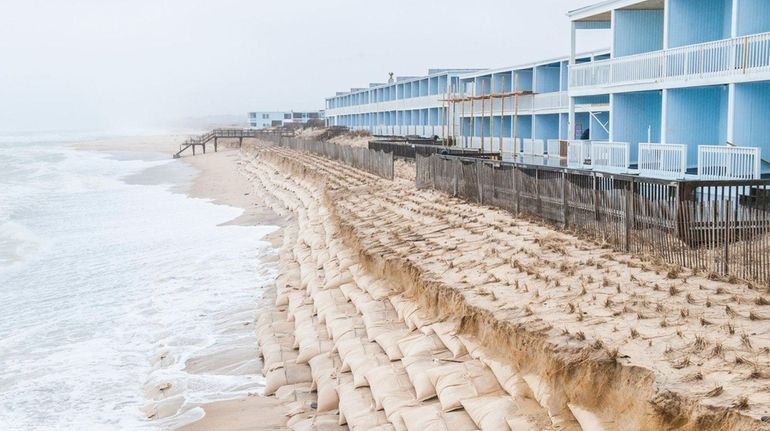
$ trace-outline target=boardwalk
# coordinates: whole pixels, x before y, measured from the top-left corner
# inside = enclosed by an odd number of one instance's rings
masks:
[[[180,158],[182,153],[188,149],[192,150],[193,155],[195,155],[197,146],[200,146],[204,155],[206,152],[206,144],[213,140],[214,150],[216,152],[218,148],[218,139],[223,138],[238,139],[239,148],[242,146],[243,138],[257,137],[260,132],[254,129],[216,129],[204,134],[190,138],[181,145],[179,151],[174,154],[173,158]]]

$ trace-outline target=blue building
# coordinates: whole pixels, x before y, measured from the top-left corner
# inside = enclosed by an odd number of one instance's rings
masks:
[[[612,0],[569,12],[572,29],[569,86],[571,124],[575,127],[581,122],[576,118],[582,104],[601,98],[609,102],[609,141],[628,144],[630,167],[641,167],[657,157],[649,151],[667,152],[669,165],[660,169],[670,172],[677,163],[689,173],[699,173],[704,176],[747,178],[759,171],[767,173],[770,166],[761,160],[761,153],[770,154],[770,18],[770,0]],[[608,28],[611,34],[609,59],[582,64],[574,53],[579,32]],[[648,143],[665,144],[662,148]]]
[[[570,56],[493,70],[430,70],[427,76],[402,78],[386,84],[370,84],[369,88],[353,89],[326,99],[327,124],[367,130],[377,135],[406,135],[435,136],[453,141],[456,145],[502,152],[505,157],[535,163],[564,165],[578,168],[676,178],[696,175],[702,178],[755,178],[762,174],[770,175],[770,165],[761,155],[770,153],[770,0],[610,0],[569,12],[571,27],[571,49]],[[580,32],[598,29],[609,30],[606,50],[582,54],[575,52]]]

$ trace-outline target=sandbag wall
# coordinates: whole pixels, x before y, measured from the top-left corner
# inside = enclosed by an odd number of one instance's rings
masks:
[[[265,197],[265,203],[279,213],[293,214],[296,222],[286,229],[281,255],[281,270],[276,282],[275,310],[262,310],[257,325],[259,347],[264,360],[265,393],[288,401],[287,426],[293,430],[396,430],[419,431],[444,430],[581,430],[567,402],[535,375],[522,375],[470,338],[457,334],[458,321],[430,316],[403,293],[403,288],[371,275],[359,265],[357,254],[345,246],[321,196],[320,187],[299,177],[291,177],[262,160],[250,159],[244,170]]]

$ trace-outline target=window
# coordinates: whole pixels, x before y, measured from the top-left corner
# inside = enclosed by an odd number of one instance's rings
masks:
[[[310,112],[312,113],[308,113],[308,117],[312,119],[314,119],[319,118],[319,114],[315,112]]]
[[[269,114],[265,113],[262,114],[262,119],[269,119]]]
[[[284,119],[291,119],[291,115],[290,113],[286,113],[285,115],[284,113]]]
[[[296,119],[301,119],[302,117],[302,113],[293,113],[293,118]]]
[[[250,112],[249,114],[249,118],[256,118],[256,113],[254,112]]]

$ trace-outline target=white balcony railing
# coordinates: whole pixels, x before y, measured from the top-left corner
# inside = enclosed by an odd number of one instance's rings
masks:
[[[658,51],[583,64],[570,66],[570,89],[579,89],[589,87],[603,87],[664,81],[698,79],[720,76],[733,76],[759,72],[770,72],[770,33],[761,33],[753,35]]]
[[[638,151],[638,167],[640,175],[644,176],[669,179],[681,179],[685,177],[687,166],[687,151],[685,145],[673,144],[645,143],[640,143]]]
[[[761,149],[754,147],[743,147],[711,146],[703,145],[698,147],[698,176],[702,179],[756,179],[760,177],[761,154]]]
[[[529,155],[539,156],[543,156],[545,149],[545,144],[544,140],[540,139],[523,139],[523,149],[522,154]]]
[[[591,143],[591,165],[594,170],[613,173],[627,173],[630,165],[630,144],[621,142],[597,142],[595,141]]]
[[[546,141],[547,157],[552,158],[560,158],[561,140],[555,139],[550,139]]]
[[[589,141],[575,140],[577,141],[568,141],[567,162],[568,167],[573,168],[590,168],[591,150],[591,142]]]

